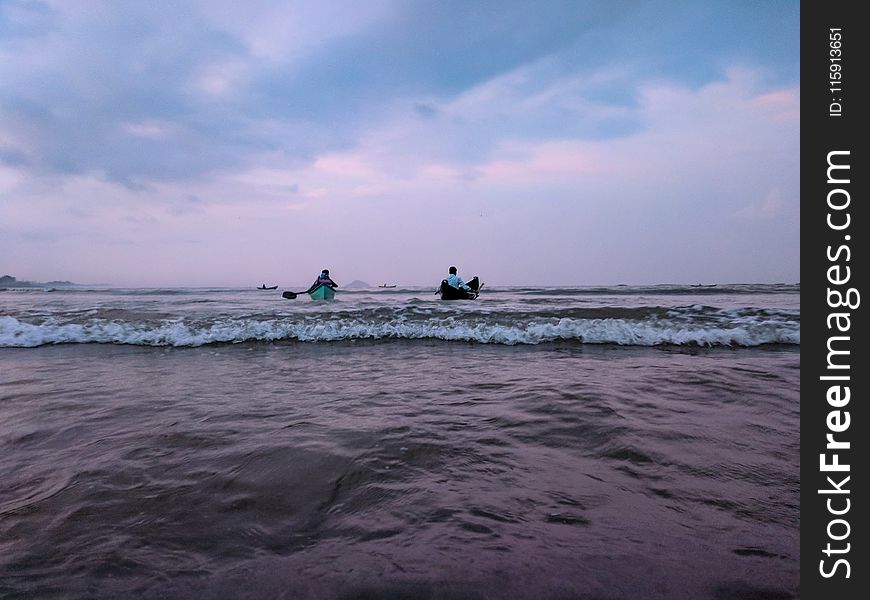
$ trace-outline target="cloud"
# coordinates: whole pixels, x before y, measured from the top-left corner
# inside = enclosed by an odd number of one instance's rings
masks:
[[[40,2],[8,1],[0,6],[0,257],[47,269],[62,264],[92,281],[126,277],[135,263],[156,282],[167,272],[154,268],[181,253],[190,260],[172,264],[180,283],[244,282],[246,265],[287,270],[286,261],[341,264],[361,278],[380,279],[379,265],[426,281],[440,272],[446,248],[465,264],[476,262],[496,279],[570,283],[665,279],[709,280],[705,269],[736,279],[761,278],[781,263],[797,268],[799,116],[797,8],[777,2],[749,8],[713,3],[461,2],[254,2],[241,9],[233,2],[134,3],[122,9],[56,0]],[[89,276],[73,257],[96,262],[107,276]],[[20,273],[34,279],[74,278],[73,274]],[[317,242],[323,230],[339,241],[328,249]],[[44,234],[58,243],[35,245],[25,241]],[[96,254],[98,247],[124,247],[125,252]],[[283,241],[294,239],[292,255]]]
[[[132,136],[157,140],[169,137],[173,132],[175,128],[172,123],[150,120],[127,123],[122,124],[122,129]]]
[[[19,41],[36,37],[40,37],[51,31],[56,25],[56,20],[48,4],[37,0],[7,0],[0,4],[0,36],[13,44]]]
[[[438,114],[438,109],[430,104],[424,103],[415,103],[414,108],[415,112],[422,118],[435,118]]]
[[[370,129],[355,149],[319,157],[310,176],[323,171],[334,184],[341,181],[390,183],[402,186],[413,180],[453,179],[474,180],[500,186],[570,184],[582,187],[594,185],[663,185],[691,181],[719,183],[727,172],[761,175],[770,163],[794,162],[797,158],[799,99],[796,87],[766,92],[760,73],[742,68],[730,69],[725,79],[694,89],[661,82],[637,82],[637,103],[632,107],[585,103],[581,83],[572,77],[526,88],[524,82],[533,77],[542,80],[532,68],[525,68],[484,84],[437,108],[437,119],[418,120],[413,114],[396,111],[394,117]],[[569,104],[589,122],[588,130],[617,116],[633,126],[604,137],[579,131],[574,123],[566,123],[560,132],[530,126],[529,106],[538,106],[535,118],[547,120],[551,114],[564,112]]]
[[[0,37],[0,76],[5,84],[0,96],[0,137],[5,138],[3,156],[42,173],[78,174],[91,173],[129,185],[153,179],[184,179],[253,164],[261,151],[279,151],[300,161],[358,145],[372,124],[389,116],[402,101],[419,116],[433,119],[458,143],[443,148],[445,152],[485,152],[500,126],[501,112],[485,113],[486,93],[496,94],[504,103],[512,93],[523,97],[525,120],[513,113],[508,135],[607,136],[631,132],[636,126],[613,100],[633,101],[624,83],[641,73],[679,75],[701,70],[680,66],[683,62],[704,63],[708,78],[710,61],[693,52],[657,62],[651,59],[673,45],[667,15],[681,15],[679,5],[667,6],[653,29],[643,21],[653,16],[646,2],[630,3],[634,11],[598,2],[550,2],[541,6],[520,2],[464,2],[408,3],[383,0],[368,2],[298,0],[281,4],[260,0],[243,7],[229,1],[133,3],[122,10],[55,0],[3,2],[3,28],[14,35]],[[476,141],[460,137],[465,124],[484,121],[490,126]],[[144,135],[143,124],[172,123],[174,135]],[[643,54],[611,43],[614,38],[646,42]],[[727,19],[748,28],[749,11],[729,11]],[[450,104],[470,121],[457,121],[439,110]],[[460,97],[479,108],[476,112],[455,104]],[[763,23],[773,18],[758,9],[751,14]],[[522,66],[546,63],[549,73],[539,67],[523,72]],[[783,43],[776,27],[767,33]],[[699,34],[690,29],[688,33],[687,45]]]
[[[776,218],[781,214],[784,208],[784,204],[778,189],[772,189],[767,195],[759,204],[747,206],[737,211],[736,216],[744,219],[755,220],[768,220]]]

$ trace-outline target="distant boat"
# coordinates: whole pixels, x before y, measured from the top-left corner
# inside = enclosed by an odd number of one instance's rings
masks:
[[[277,285],[273,286],[266,286],[264,283],[263,285],[257,288],[257,289],[262,290],[274,290],[278,288],[278,286]]]
[[[383,288],[394,288],[397,286],[395,285],[389,285],[385,283],[383,284],[378,286],[378,287]]]

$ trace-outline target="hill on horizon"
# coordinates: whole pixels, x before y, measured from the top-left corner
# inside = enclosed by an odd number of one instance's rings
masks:
[[[0,287],[5,287],[9,286],[16,287],[33,287],[56,286],[69,286],[78,285],[68,281],[53,281],[45,282],[19,281],[16,277],[9,275],[0,276]]]
[[[371,288],[372,286],[368,283],[361,280],[355,280],[344,286],[347,289],[356,289]]]

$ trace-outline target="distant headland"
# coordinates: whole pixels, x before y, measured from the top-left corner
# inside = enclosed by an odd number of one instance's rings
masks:
[[[10,275],[0,276],[0,288],[5,288],[14,287],[21,288],[25,287],[68,286],[75,286],[75,283],[68,281],[55,281],[43,282],[21,281],[15,277]]]
[[[360,289],[371,288],[372,286],[368,283],[361,280],[355,280],[345,285],[345,289]]]

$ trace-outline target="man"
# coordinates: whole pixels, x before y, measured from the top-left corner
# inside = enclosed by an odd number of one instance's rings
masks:
[[[457,273],[457,269],[454,265],[449,268],[449,274],[446,280],[449,285],[455,288],[459,289],[463,289],[469,292],[473,291],[471,287],[469,287]]]
[[[320,285],[326,285],[333,288],[333,289],[339,287],[330,277],[328,269],[323,269],[319,276],[311,286],[306,292],[307,293],[312,291]]]

